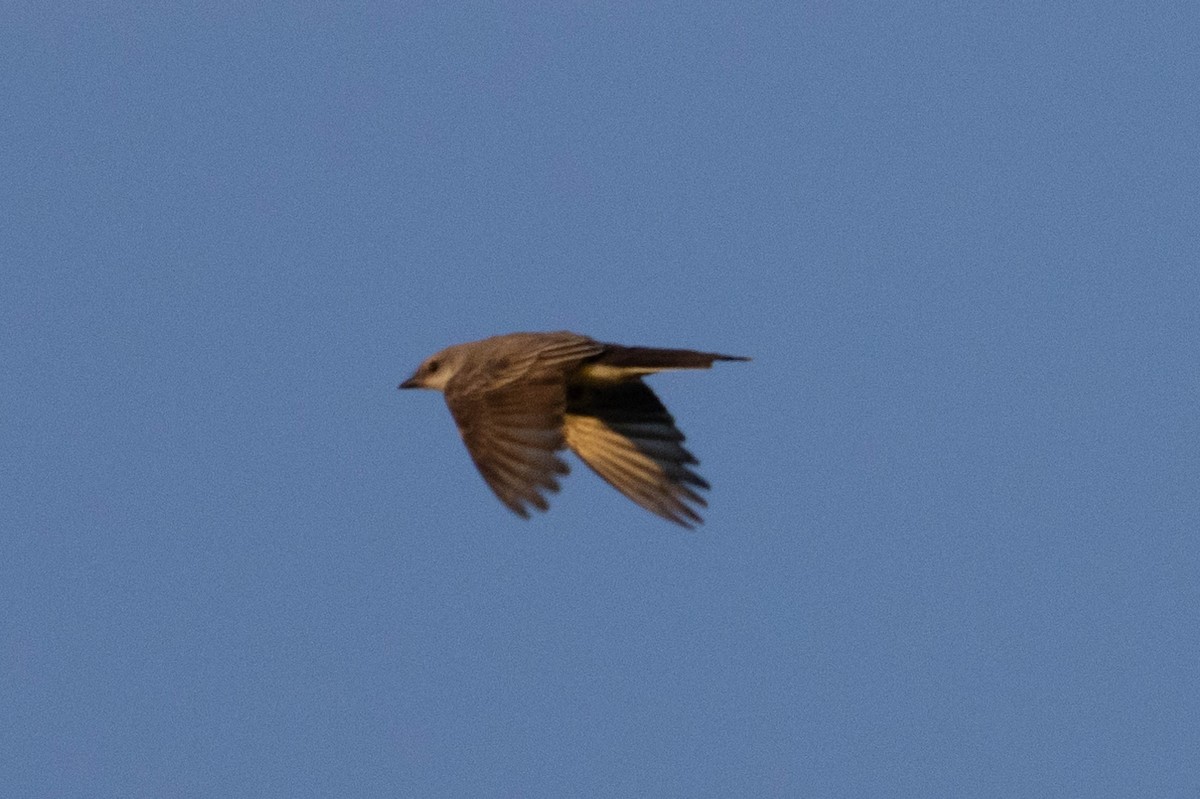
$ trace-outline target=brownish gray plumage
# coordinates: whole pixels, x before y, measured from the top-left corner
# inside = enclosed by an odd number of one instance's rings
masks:
[[[708,368],[717,360],[750,360],[742,357],[685,350],[633,347],[603,343],[570,332],[509,334],[450,347],[428,358],[400,388],[429,388],[441,390],[475,465],[498,498],[516,514],[528,518],[528,506],[544,511],[549,507],[544,493],[559,491],[558,478],[570,471],[557,452],[568,446],[594,471],[630,499],[655,514],[688,528],[703,521],[696,509],[707,505],[697,490],[710,487],[692,468],[698,460],[683,446],[684,437],[663,404],[641,378],[645,375],[664,370]]]

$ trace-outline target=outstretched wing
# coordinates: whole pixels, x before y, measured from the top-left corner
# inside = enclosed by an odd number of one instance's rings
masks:
[[[566,376],[582,359],[594,355],[600,346],[583,336],[548,334],[541,339],[517,342],[520,346],[498,348],[494,356],[458,375],[446,386],[445,399],[475,465],[497,497],[516,514],[528,519],[528,505],[545,512],[549,505],[543,493],[559,491],[558,476],[567,474],[570,468],[556,453],[564,447],[563,423],[566,401]]]
[[[661,517],[688,528],[701,523],[702,519],[693,506],[704,507],[707,502],[694,489],[709,489],[709,484],[690,468],[697,460],[682,444],[684,436],[675,425],[673,418],[650,388],[638,378],[614,383],[583,382],[570,385],[564,422],[566,444],[592,469],[631,500]]]

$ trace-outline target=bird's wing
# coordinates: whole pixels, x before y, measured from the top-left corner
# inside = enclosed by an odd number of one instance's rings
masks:
[[[569,466],[555,453],[564,447],[563,424],[566,390],[565,374],[585,358],[594,355],[600,347],[585,337],[548,338],[544,345],[503,354],[458,375],[446,386],[445,399],[474,463],[494,493],[513,512],[527,519],[529,504],[544,512],[549,506],[542,492],[560,490],[556,476],[568,474]]]
[[[566,443],[584,462],[629,499],[663,518],[689,528],[703,521],[693,506],[704,507],[707,502],[693,488],[707,489],[709,484],[688,467],[698,461],[682,444],[684,436],[675,425],[673,418],[650,388],[639,379],[613,383],[584,382],[570,386],[564,425]]]

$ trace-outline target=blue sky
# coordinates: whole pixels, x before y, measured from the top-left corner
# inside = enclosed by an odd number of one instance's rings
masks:
[[[0,86],[0,426],[0,608],[0,794],[7,796],[1180,796],[1200,793],[1200,544],[1199,456],[1200,232],[1200,14],[1194,4],[816,4],[757,6],[655,4],[166,6],[35,4],[2,12]],[[503,332],[559,328],[629,344],[690,347],[754,356],[753,362],[652,378],[713,483],[706,526],[689,534],[636,508],[578,463],[548,513],[524,522],[499,505],[472,467],[439,396],[394,390],[423,357],[446,345]]]

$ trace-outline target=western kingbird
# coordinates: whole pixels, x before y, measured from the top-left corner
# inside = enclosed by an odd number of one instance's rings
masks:
[[[399,388],[427,388],[441,391],[475,465],[497,497],[515,514],[528,519],[528,505],[544,512],[549,506],[542,492],[558,492],[558,475],[566,475],[570,467],[555,453],[567,446],[603,479],[640,506],[687,529],[703,521],[693,507],[707,504],[695,489],[708,489],[710,485],[688,466],[699,462],[682,444],[684,437],[665,407],[641,377],[664,370],[709,368],[714,361],[745,361],[749,358],[686,350],[620,346],[564,331],[544,333],[515,333],[452,346],[428,358]]]

